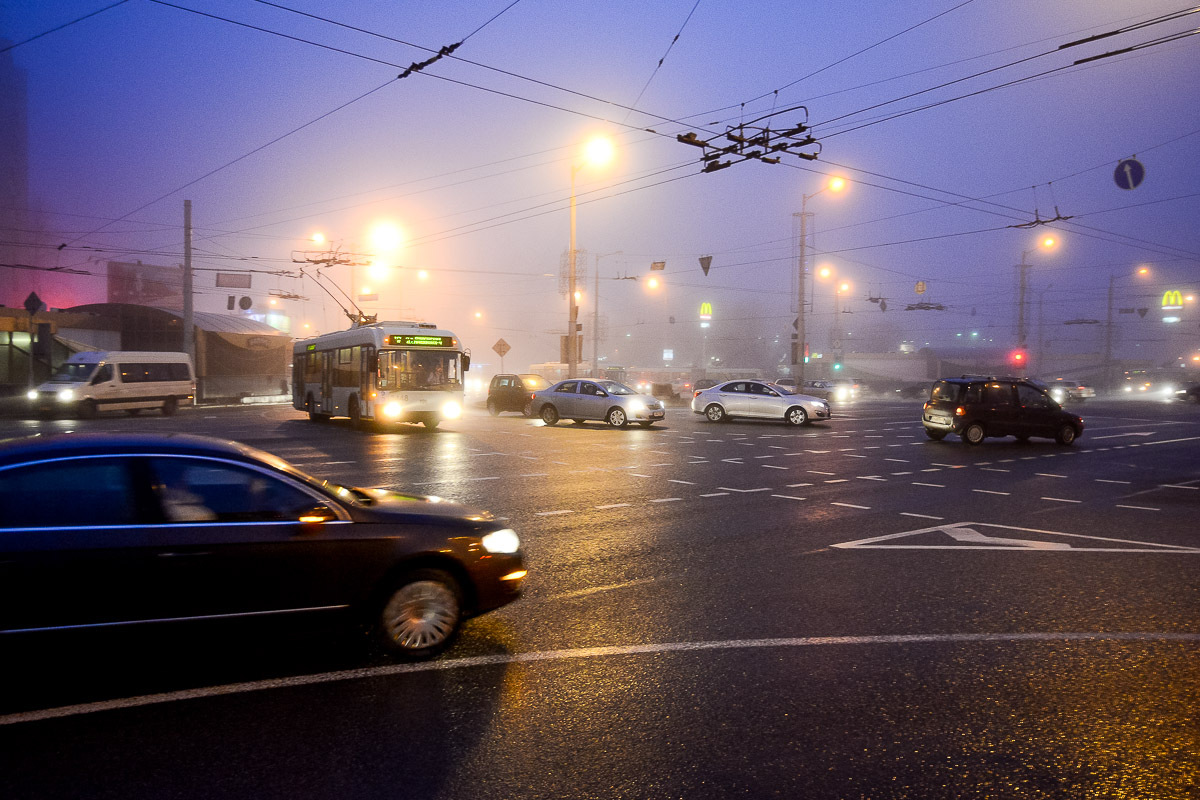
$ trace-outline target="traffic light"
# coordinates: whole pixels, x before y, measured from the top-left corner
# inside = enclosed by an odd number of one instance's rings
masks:
[[[835,371],[841,371],[843,366],[841,362],[837,362],[833,363],[832,368]]]
[[[1019,348],[1014,350],[1010,353],[1009,360],[1010,364],[1015,367],[1024,367],[1027,363],[1027,354],[1025,350]]]

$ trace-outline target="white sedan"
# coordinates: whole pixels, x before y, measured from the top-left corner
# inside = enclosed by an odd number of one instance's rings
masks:
[[[757,418],[781,420],[791,425],[803,425],[815,420],[827,420],[831,418],[830,408],[827,401],[816,397],[797,393],[794,389],[753,380],[736,380],[719,384],[711,388],[695,392],[691,405],[693,412],[704,415],[710,422],[719,422],[729,418]]]

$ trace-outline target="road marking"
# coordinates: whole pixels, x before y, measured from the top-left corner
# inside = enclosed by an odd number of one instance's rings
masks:
[[[945,486],[938,484],[917,482],[913,482],[912,485],[928,487],[935,488],[945,488]]]
[[[894,462],[905,463],[909,463],[909,460],[905,459],[895,458],[885,458],[885,461]]]
[[[1058,502],[1078,504],[1084,502],[1080,500],[1067,499],[1051,497],[1041,497],[1042,501],[1043,500]]]
[[[652,499],[648,502],[655,503],[662,503],[673,502],[682,500],[682,498],[676,497],[671,498],[666,498]]]
[[[1008,496],[1012,493],[1006,492],[996,491],[980,489],[972,489],[973,492],[1004,496]]]
[[[628,503],[615,503],[617,504],[612,504],[595,506],[595,509],[602,510],[606,510],[616,508],[628,507],[632,504]]]
[[[637,477],[648,478],[653,477],[653,476],[645,474],[637,473],[627,473],[631,476]]]
[[[604,646],[563,650],[490,655],[412,663],[387,664],[381,666],[245,682],[30,711],[0,716],[0,725],[4,726],[134,708],[341,682],[370,680],[383,677],[515,664],[687,652],[862,645],[992,644],[1014,642],[1060,643],[1065,642],[1175,642],[1200,643],[1200,633],[1139,631],[1135,632],[1027,632],[864,635],[723,640]]]
[[[772,494],[771,497],[794,500],[799,501],[803,501],[807,499],[803,497],[799,497],[777,494]]]
[[[811,483],[798,483],[792,484],[787,485],[787,488],[797,488],[810,486],[814,485]]]
[[[862,510],[870,510],[871,507],[865,506],[846,503],[836,502],[832,502],[831,505],[850,508]]]
[[[773,465],[769,465],[763,464],[765,465],[760,465],[764,468],[768,468],[780,470],[786,470],[790,468],[783,466]]]
[[[1003,473],[1008,473],[1012,471],[1008,469],[989,467],[982,467],[981,470],[984,471],[989,471]]]
[[[1064,479],[1068,477],[1064,475],[1044,473],[1035,473],[1036,476]]]
[[[858,479],[862,480],[879,481],[886,482],[887,479],[879,476],[856,476]]]
[[[518,476],[523,478],[538,477],[545,477],[549,476],[549,473],[531,473],[527,474],[522,474]]]
[[[1084,552],[1200,554],[1200,547],[1190,547],[1017,527],[990,523],[960,522],[835,544],[831,546],[846,549],[870,548],[879,549],[945,549],[968,550],[1006,550],[1014,552]],[[931,534],[936,541],[931,544],[884,544],[899,539],[919,536],[928,538]],[[1061,537],[1088,542],[1099,542],[1106,546],[1073,546],[1068,543],[1044,540],[1044,536]],[[1004,536],[989,536],[977,529],[993,529],[1004,532]],[[936,542],[938,535],[947,536],[954,540],[955,544]],[[1033,534],[1040,538],[1016,538],[1012,532],[1028,535]],[[1112,545],[1129,545],[1124,547]]]
[[[809,474],[826,475],[834,475],[837,473],[831,472],[812,470],[808,470]]]
[[[729,492],[717,492],[713,493],[701,494],[700,497],[708,498],[712,497],[727,496]]]
[[[575,513],[574,510],[556,510],[554,511],[550,511],[536,512],[536,516],[541,516],[562,515],[566,514]]]
[[[1146,507],[1130,505],[1117,504],[1116,507],[1137,510],[1152,511],[1157,512],[1162,509],[1151,507]]]
[[[767,491],[771,491],[771,487],[766,487],[751,489],[739,489],[727,487],[717,487],[717,488],[727,492],[747,493],[751,493]]]
[[[1183,490],[1196,490],[1200,489],[1200,487],[1195,486],[1181,485],[1175,484],[1177,485],[1160,485],[1160,488],[1185,489]]]
[[[1189,438],[1184,438],[1143,443],[1146,446],[1160,445],[1162,444],[1183,442],[1200,440],[1200,437],[1187,437]]]
[[[845,482],[849,482],[848,479],[827,479],[823,483],[833,484]]]
[[[943,520],[944,517],[908,512],[899,512],[901,515],[910,517],[934,520]]]
[[[1129,481],[1120,480],[1104,479],[1095,479],[1096,482],[1115,484],[1129,485],[1133,482]]]
[[[899,472],[895,472],[889,473],[894,476],[910,475],[915,474],[911,471],[903,471]]]
[[[695,485],[695,482],[688,481],[675,479],[668,479],[668,482],[687,485]]]
[[[1149,436],[1153,435],[1153,432],[1129,432],[1127,433],[1113,434],[1101,436],[1097,436],[1093,435],[1088,438],[1098,440],[1116,438],[1131,436]]]

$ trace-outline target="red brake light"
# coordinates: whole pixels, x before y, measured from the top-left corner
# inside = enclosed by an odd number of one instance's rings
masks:
[[[956,416],[965,416],[965,409],[960,406],[956,408],[955,413]]]
[[[703,390],[695,390],[693,396],[693,397],[697,397],[701,392]]]

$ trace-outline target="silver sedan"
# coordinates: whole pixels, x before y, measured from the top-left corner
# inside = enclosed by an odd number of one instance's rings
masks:
[[[803,425],[815,420],[827,420],[832,418],[827,400],[798,393],[792,388],[751,380],[737,380],[722,383],[711,388],[695,392],[691,405],[693,412],[704,415],[710,422],[719,422],[729,418],[758,418],[782,420],[792,425]]]
[[[588,420],[602,420],[617,428],[623,427],[629,422],[636,422],[645,428],[664,418],[665,410],[662,402],[648,395],[639,394],[629,387],[612,380],[569,379],[533,393],[530,410],[547,425],[554,425],[561,419],[572,419],[576,424]]]

